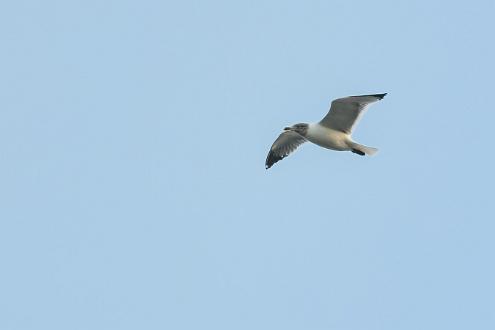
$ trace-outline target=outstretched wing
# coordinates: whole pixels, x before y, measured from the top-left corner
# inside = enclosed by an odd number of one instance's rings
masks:
[[[351,133],[354,127],[368,105],[384,98],[387,93],[382,94],[351,96],[337,99],[332,102],[328,113],[320,122],[321,125],[349,134]]]
[[[274,164],[287,156],[292,152],[300,145],[307,141],[304,137],[297,133],[292,131],[287,131],[280,134],[271,147],[266,160],[265,165],[266,169],[268,169]]]

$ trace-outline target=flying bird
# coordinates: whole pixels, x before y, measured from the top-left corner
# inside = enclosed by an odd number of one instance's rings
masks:
[[[333,100],[329,111],[325,117],[318,123],[299,123],[292,126],[284,128],[284,132],[280,134],[271,147],[266,160],[265,166],[268,170],[272,165],[286,157],[302,144],[307,141],[328,149],[340,151],[350,151],[362,156],[375,154],[379,149],[362,145],[353,141],[351,135],[356,124],[366,109],[368,105],[384,98],[388,93],[380,94],[350,96]]]

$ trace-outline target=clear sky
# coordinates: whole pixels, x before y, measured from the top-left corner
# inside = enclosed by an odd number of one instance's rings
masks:
[[[495,329],[495,280],[494,148],[495,1],[184,1],[18,0],[1,2],[0,11],[0,330],[125,329],[285,329],[377,329]],[[381,149],[375,157],[361,157],[349,152],[333,152],[308,144],[267,171],[263,166],[269,148],[283,127],[300,122],[316,122],[324,116],[332,99],[342,96],[385,92],[389,96],[370,107],[354,134],[355,140]]]

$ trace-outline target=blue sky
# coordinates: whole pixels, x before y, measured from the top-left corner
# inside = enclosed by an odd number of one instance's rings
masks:
[[[463,2],[395,1],[16,1],[0,4],[0,198],[0,329],[405,329],[495,329],[493,173],[493,87],[495,48],[493,41],[495,3],[491,1]],[[264,163],[269,147],[284,126],[320,120],[326,112],[331,100],[341,96],[388,92],[387,98],[371,107],[354,133],[355,140],[381,149],[375,157],[359,157],[351,153],[332,152],[307,144],[266,172]]]

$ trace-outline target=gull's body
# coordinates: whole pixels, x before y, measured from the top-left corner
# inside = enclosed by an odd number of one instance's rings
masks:
[[[298,146],[307,141],[328,149],[340,151],[351,151],[362,156],[367,155],[373,155],[378,149],[359,144],[353,141],[351,135],[354,127],[368,105],[382,99],[387,93],[380,94],[353,96],[346,97],[334,100],[328,113],[320,122],[308,124],[303,123],[284,128],[284,132],[280,134],[272,146],[266,160],[266,169],[270,168],[273,164],[284,158],[294,151]]]
[[[308,129],[305,138],[309,141],[322,147],[333,150],[341,151],[348,150],[348,141],[350,136],[346,133],[329,128],[322,125],[318,123],[308,124]]]

